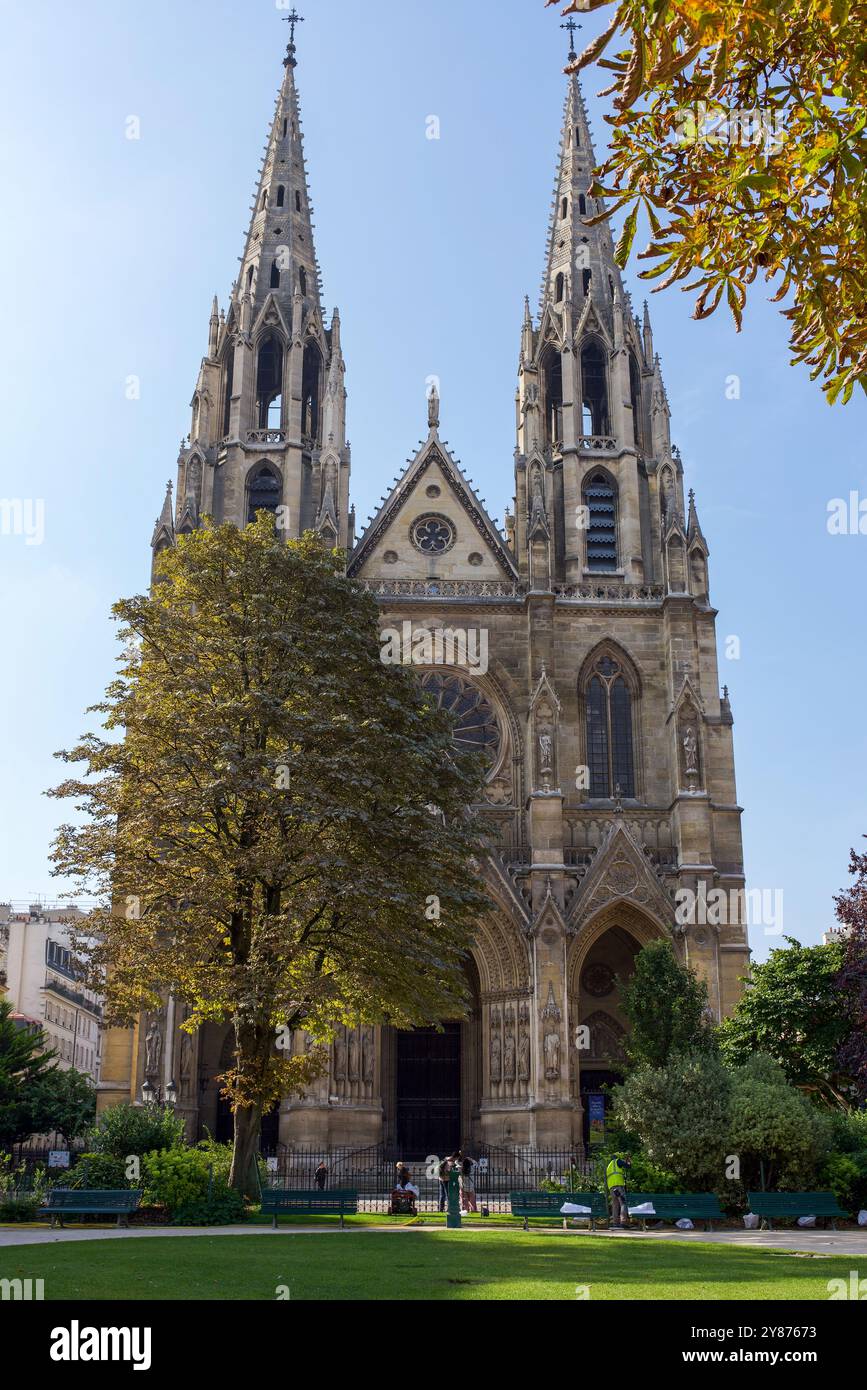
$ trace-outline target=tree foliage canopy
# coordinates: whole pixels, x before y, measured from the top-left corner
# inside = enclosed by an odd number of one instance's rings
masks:
[[[724,1057],[734,1065],[742,1065],[757,1051],[773,1058],[781,1067],[788,1081],[833,1105],[847,1105],[850,1099],[851,1079],[839,1070],[838,1052],[853,1028],[851,1018],[844,1004],[838,981],[844,951],[838,943],[805,947],[788,937],[789,946],[773,951],[766,962],[752,965],[748,987],[731,1017],[722,1022],[718,1035]]]
[[[851,854],[850,873],[855,880],[851,887],[836,898],[836,915],[846,934],[842,969],[837,979],[842,1008],[849,1017],[851,1025],[848,1035],[841,1043],[836,1063],[852,1078],[857,1099],[862,1105],[867,1103],[867,854],[859,854],[853,850]]]
[[[663,940],[650,943],[638,953],[634,975],[622,987],[622,1007],[631,1027],[626,1043],[627,1054],[632,1065],[664,1066],[673,1053],[708,1049],[712,1046],[713,1030],[707,1013],[708,995],[706,983],[678,961],[669,942]]]
[[[343,561],[309,536],[287,544],[275,536],[272,517],[262,516],[244,531],[228,526],[199,530],[162,556],[154,592],[115,605],[128,654],[100,706],[108,738],[87,734],[63,759],[86,767],[85,776],[64,782],[52,795],[73,799],[86,816],[59,829],[54,856],[57,871],[113,905],[88,918],[91,975],[106,977],[107,1008],[113,1020],[130,1021],[142,1010],[158,1009],[167,989],[190,1007],[189,1030],[210,1021],[234,1023],[238,1061],[224,1081],[236,1112],[250,1109],[254,1126],[271,1103],[308,1082],[320,1063],[315,1053],[292,1053],[284,1044],[289,1031],[302,1028],[323,1043],[338,1022],[421,1026],[463,1013],[466,994],[462,963],[476,916],[490,905],[473,867],[484,841],[467,808],[479,800],[480,758],[456,752],[449,716],[434,708],[410,670],[381,663],[377,604],[343,575]]]
[[[656,262],[642,277],[698,291],[695,318],[708,317],[725,299],[740,330],[749,287],[760,277],[772,283],[789,324],[794,361],[807,363],[814,378],[822,377],[828,401],[848,400],[856,384],[867,392],[867,5],[862,0],[572,0],[563,13],[614,9],[609,25],[578,57],[578,70],[596,62],[613,73],[614,107],[612,149],[591,192],[612,198],[605,215],[628,208],[616,259],[626,264],[643,207],[652,237],[642,256]],[[618,34],[627,44],[613,51]]]

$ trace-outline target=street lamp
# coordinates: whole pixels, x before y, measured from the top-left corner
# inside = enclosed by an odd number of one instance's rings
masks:
[[[162,1090],[153,1086],[147,1077],[142,1087],[141,1098],[144,1106],[163,1104],[163,1095]],[[165,1104],[171,1108],[175,1107],[178,1100],[178,1089],[173,1079],[166,1085],[165,1096]]]

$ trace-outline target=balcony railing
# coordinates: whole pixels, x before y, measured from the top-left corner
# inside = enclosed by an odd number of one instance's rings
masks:
[[[599,435],[580,435],[578,439],[579,449],[584,452],[600,453],[615,452],[617,448],[617,443],[614,437]]]
[[[379,598],[401,598],[472,599],[486,601],[520,598],[524,591],[522,586],[515,582],[490,580],[426,580],[380,579],[359,582],[370,593]]]
[[[248,431],[247,436],[247,443],[266,447],[285,444],[287,439],[287,431],[280,429],[260,429]]]
[[[569,585],[554,584],[553,590],[557,598],[576,602],[597,603],[601,602],[620,605],[645,604],[656,604],[661,602],[666,594],[663,586],[654,585],[612,584],[588,583]]]

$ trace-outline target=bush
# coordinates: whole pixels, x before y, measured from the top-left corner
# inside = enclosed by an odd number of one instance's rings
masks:
[[[106,1153],[84,1153],[78,1158],[70,1184],[80,1189],[89,1190],[120,1190],[137,1186],[128,1179],[126,1171],[126,1159]]]
[[[211,1196],[186,1204],[175,1213],[172,1224],[179,1226],[214,1226],[239,1224],[246,1219],[247,1213],[243,1198],[236,1192],[223,1185],[214,1186]]]
[[[196,1203],[206,1198],[209,1184],[209,1164],[207,1156],[196,1149],[183,1148],[150,1153],[144,1156],[142,1163],[145,1187],[145,1204],[166,1207],[171,1214],[192,1203]]]
[[[840,1207],[851,1215],[867,1207],[867,1151],[853,1153],[833,1153],[827,1157],[820,1171],[820,1188],[832,1190]]]
[[[38,1210],[43,1204],[43,1198],[40,1193],[32,1191],[15,1192],[10,1190],[0,1193],[0,1222],[10,1223],[21,1222],[31,1222],[37,1219]]]
[[[171,1107],[117,1105],[103,1112],[96,1127],[88,1137],[91,1152],[109,1154],[119,1158],[144,1155],[156,1151],[177,1149],[184,1145],[185,1122],[176,1115]]]

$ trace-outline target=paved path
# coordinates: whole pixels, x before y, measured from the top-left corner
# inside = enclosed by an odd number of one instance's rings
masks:
[[[746,1231],[684,1232],[671,1230],[640,1232],[596,1232],[599,1238],[630,1242],[662,1240],[684,1243],[706,1243],[740,1247],[753,1247],[780,1252],[790,1251],[817,1256],[867,1256],[867,1229],[863,1231],[750,1232]],[[245,1225],[213,1228],[179,1228],[145,1227],[126,1230],[115,1227],[75,1229],[24,1229],[14,1226],[0,1227],[0,1247],[39,1246],[66,1242],[216,1236],[264,1236],[270,1238],[298,1235],[344,1235],[337,1226],[282,1227],[277,1231],[267,1227]],[[444,1226],[431,1223],[422,1225],[361,1226],[347,1228],[355,1234],[375,1233],[426,1233],[444,1230]],[[566,1232],[550,1228],[539,1228],[536,1233],[562,1238],[587,1236],[587,1231],[571,1228]],[[492,1232],[520,1229],[493,1225],[485,1228]],[[483,1229],[478,1226],[467,1229]]]

